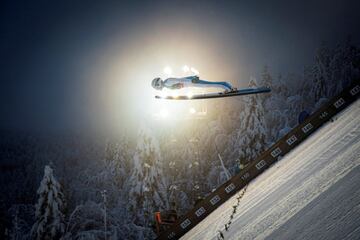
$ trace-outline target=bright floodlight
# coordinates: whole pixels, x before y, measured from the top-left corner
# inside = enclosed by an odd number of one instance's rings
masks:
[[[190,92],[186,92],[188,93],[186,94],[189,99],[193,97],[193,94],[190,90]]]
[[[185,65],[184,64],[183,68],[182,68],[185,73],[190,71],[190,70],[189,66]]]
[[[166,109],[161,109],[160,114],[159,115],[163,118],[167,118],[169,114],[168,110]]]
[[[199,74],[199,71],[196,69],[192,67],[190,68],[191,72],[192,72],[197,75]]]
[[[176,98],[180,95],[175,91],[171,93],[171,96],[174,98]]]
[[[195,114],[196,112],[195,108],[191,107],[189,110],[190,114]]]
[[[168,66],[166,66],[163,71],[164,71],[165,74],[170,75],[172,74],[172,69]]]

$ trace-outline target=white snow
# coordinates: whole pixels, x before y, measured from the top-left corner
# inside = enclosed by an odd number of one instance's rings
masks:
[[[233,207],[237,203],[236,195],[226,202],[194,228],[181,239],[217,239],[218,230],[222,231],[225,239],[340,239],[360,239],[360,123],[360,101],[357,101],[339,116],[337,120],[329,123],[251,183],[242,199],[228,231],[225,231],[224,226],[229,220]]]
[[[64,219],[64,213],[63,213],[65,206],[64,197],[61,191],[61,187],[59,183],[55,178],[53,174],[53,170],[50,166],[46,165],[44,169],[44,176],[41,182],[37,194],[40,196],[36,205],[35,217],[36,221],[33,226],[32,231],[35,239],[58,239],[63,234],[65,230]]]

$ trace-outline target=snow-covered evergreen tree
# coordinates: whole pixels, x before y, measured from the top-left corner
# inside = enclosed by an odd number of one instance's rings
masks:
[[[130,159],[131,159],[130,154],[131,154],[129,141],[124,136],[119,139],[113,140],[108,140],[106,145],[105,154],[105,162],[106,168],[104,173],[110,174],[113,178],[113,182],[117,185],[118,188],[122,188],[124,183],[130,172],[131,168]]]
[[[134,168],[131,176],[128,181],[129,203],[129,209],[132,214],[133,212],[134,223],[139,226],[148,227],[153,218],[153,212],[169,208],[166,187],[162,172],[161,156],[158,142],[147,127],[143,126],[140,129],[138,136],[138,140],[136,150],[133,158],[134,162]]]
[[[317,51],[315,58],[315,65],[314,65],[312,74],[313,82],[311,92],[310,94],[313,98],[316,103],[320,98],[324,97],[328,97],[329,83],[329,68],[331,57],[331,52],[330,50],[325,43],[322,43],[320,47]]]
[[[285,82],[284,78],[280,73],[278,77],[278,78],[273,81],[272,90],[272,94],[270,94],[270,96],[277,95],[277,96],[282,98],[286,98],[289,96],[290,92],[288,87],[286,83]],[[290,76],[289,78],[291,78]]]
[[[69,220],[66,229],[66,234],[62,240],[74,240],[101,239],[105,239],[105,232],[104,213],[105,215],[103,204],[92,202],[94,201],[88,201],[83,204],[78,205],[69,216]],[[126,229],[122,228],[127,216],[121,215],[120,214],[121,218],[116,218],[112,212],[108,211],[107,214],[107,230],[106,234],[108,239],[130,239],[126,235]],[[123,222],[116,221],[118,219],[122,220]]]
[[[10,239],[13,240],[19,240],[23,239],[23,232],[21,232],[20,220],[18,216],[18,212],[17,210],[12,220],[12,228],[10,232]]]
[[[267,65],[265,65],[261,73],[261,87],[266,87],[272,89],[273,87],[273,79],[270,73],[269,68]],[[264,104],[269,99],[271,95],[269,94],[263,94],[262,93],[261,98]]]
[[[287,86],[284,82],[283,78],[280,74],[278,78],[274,79],[272,87],[272,91],[271,93],[264,103],[264,107],[268,110],[263,114],[265,114],[266,130],[266,136],[267,142],[271,144],[277,141],[279,137],[279,130],[283,128],[286,122],[287,118],[288,108],[287,99],[289,95],[289,91]]]
[[[220,154],[218,154],[219,162],[219,164],[211,164],[213,165],[209,173],[208,181],[211,188],[214,189],[221,185],[223,183],[231,178],[231,174],[224,164],[223,160]]]
[[[8,232],[8,238],[12,240],[12,239],[21,240],[30,239],[30,233],[32,225],[34,221],[34,205],[32,204],[13,204],[9,210],[8,208],[8,216],[11,216],[12,220],[11,223],[11,227]]]
[[[266,65],[265,65],[262,71],[261,76],[261,86],[264,87],[271,88],[273,84],[273,79],[271,75],[270,76],[269,67]]]
[[[175,210],[179,213],[181,214],[186,212],[186,211],[190,210],[190,201],[187,194],[181,189],[184,188],[184,184],[175,183],[169,186],[169,202],[175,204]]]
[[[295,95],[287,98],[287,100],[286,100],[288,108],[285,113],[286,121],[287,126],[292,128],[295,127],[298,123],[298,117],[301,112],[305,110],[306,111],[307,109],[303,107],[303,99],[299,95]]]
[[[53,240],[60,239],[65,231],[65,218],[64,214],[65,208],[65,201],[60,184],[55,178],[53,174],[53,170],[50,166],[46,165],[44,169],[44,175],[37,193],[39,197],[36,205],[35,218],[35,222],[32,228],[32,236],[37,240]]]
[[[312,93],[311,95],[312,89],[313,79],[312,75],[313,71],[312,70],[312,66],[304,66],[303,71],[302,80],[301,78],[301,83],[296,91],[294,95],[297,95],[301,97],[301,109],[305,110],[309,110],[313,105],[314,101]]]
[[[360,68],[359,63],[360,56],[358,48],[352,45],[351,40],[347,40],[344,44],[339,44],[335,49],[331,49],[323,43],[316,54],[314,67],[312,73],[312,87],[310,93],[310,97],[313,98],[312,106],[317,103],[320,99],[324,98],[328,99],[340,92],[344,87],[348,86],[355,77],[359,77],[359,72]]]
[[[261,152],[265,150],[266,142],[266,126],[264,116],[264,108],[261,100],[258,95],[251,95],[244,98],[245,103],[245,108],[240,115],[241,127],[238,131],[236,139],[236,145],[238,149],[239,158],[241,163],[246,163],[250,161],[255,159]],[[253,77],[249,83],[249,87],[257,87],[256,81]]]
[[[336,48],[332,52],[331,60],[329,66],[329,72],[330,81],[329,92],[330,96],[337,94],[344,88],[351,84],[351,81],[355,78],[360,76],[359,73],[360,68],[359,63],[360,57],[359,53],[360,53],[359,49],[352,44],[351,37],[347,37],[349,38],[342,44],[338,44]]]

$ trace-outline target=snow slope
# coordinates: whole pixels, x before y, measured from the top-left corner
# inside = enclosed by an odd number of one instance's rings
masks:
[[[180,239],[217,239],[218,229],[223,232],[225,239],[360,239],[360,104],[359,100],[336,117],[336,121],[328,123],[307,140],[252,182],[241,201],[229,230],[225,232],[224,225],[229,221],[232,210],[232,206],[236,204],[236,195],[226,202]]]

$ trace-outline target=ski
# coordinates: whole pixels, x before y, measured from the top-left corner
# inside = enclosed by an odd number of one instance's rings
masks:
[[[190,96],[183,95],[179,96],[156,96],[154,97],[158,99],[177,100],[191,100],[202,99],[217,98],[230,97],[234,96],[247,95],[261,93],[266,93],[272,91],[268,88],[262,87],[258,88],[249,88],[243,89],[227,92],[207,93],[203,94],[197,94]]]

